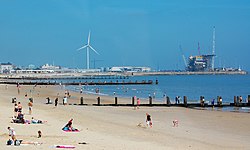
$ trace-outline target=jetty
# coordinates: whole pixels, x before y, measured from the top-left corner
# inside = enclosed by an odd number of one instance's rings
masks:
[[[0,84],[10,84],[29,85],[124,85],[147,84],[151,84],[155,83],[151,80],[133,81],[117,81],[119,80],[113,81],[100,81],[78,82],[72,81],[74,82],[68,82],[52,81],[48,80],[50,81],[43,80],[45,81],[39,81],[35,80],[33,81],[15,80],[8,80],[4,81],[0,81]],[[158,80],[156,80],[155,84],[158,84]]]

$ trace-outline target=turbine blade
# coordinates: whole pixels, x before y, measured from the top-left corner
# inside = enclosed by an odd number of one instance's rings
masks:
[[[93,47],[89,45],[89,46],[96,54],[100,55]]]
[[[88,41],[88,45],[90,45],[90,34],[91,34],[89,30]]]
[[[76,50],[78,51],[87,47],[89,45],[86,45],[82,47]]]

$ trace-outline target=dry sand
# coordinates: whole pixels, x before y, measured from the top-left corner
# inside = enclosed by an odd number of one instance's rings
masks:
[[[131,107],[92,106],[66,105],[68,106],[58,105],[56,109],[53,105],[45,105],[46,97],[50,97],[53,102],[58,92],[59,94],[59,103],[62,103],[62,98],[64,95],[64,89],[58,86],[37,86],[34,90],[32,86],[21,86],[21,93],[17,94],[17,87],[9,84],[7,90],[5,85],[0,85],[0,107],[1,111],[0,116],[1,122],[0,127],[1,131],[0,136],[0,149],[54,149],[56,149],[51,146],[59,144],[74,145],[75,149],[98,150],[146,150],[191,149],[195,150],[208,149],[250,149],[250,117],[248,113],[240,113],[213,111],[196,110],[176,107],[142,107],[136,110]],[[14,97],[23,104],[23,109],[26,119],[30,119],[32,116],[39,119],[49,121],[44,124],[18,124],[10,123],[13,112],[13,105],[10,100]],[[42,145],[33,145],[7,146],[5,141],[9,140],[7,126],[13,127],[17,133],[17,138],[25,141],[42,142]],[[96,103],[96,95],[87,95],[71,92],[71,97],[68,103],[79,103],[80,96],[83,96],[86,103],[91,104]],[[73,126],[79,129],[80,133],[64,133],[61,129],[67,122],[70,118],[74,118]],[[33,97],[34,101],[33,111],[32,115],[28,115],[28,98],[25,98],[25,93]],[[145,127],[145,113],[151,114],[153,122],[153,128],[149,128]],[[101,96],[101,99],[107,103],[113,103],[113,98]],[[179,127],[173,127],[172,121],[177,118],[179,121]],[[119,102],[126,103],[131,103],[131,99],[119,99]],[[37,138],[37,131],[42,130],[42,138]],[[88,144],[77,144],[80,142],[85,142]],[[141,127],[136,126],[141,123]]]

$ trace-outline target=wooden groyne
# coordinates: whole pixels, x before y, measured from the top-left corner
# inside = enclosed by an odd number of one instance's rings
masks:
[[[137,81],[118,81],[118,80],[114,82],[115,81],[103,81],[93,82],[95,81],[87,82],[65,82],[49,81],[35,81],[37,82],[31,81],[27,81],[17,80],[15,81],[1,81],[0,84],[11,84],[28,85],[124,85],[147,84],[151,84],[155,83],[151,80],[145,81],[147,80]],[[157,84],[158,84],[158,81],[154,82]]]
[[[114,103],[102,103],[102,99],[99,95],[96,99],[96,103],[84,103],[84,97],[80,97],[80,99],[79,103],[70,103],[67,105],[87,106],[101,106],[124,107],[134,107],[136,108],[137,106],[142,107],[182,107],[194,109],[203,110],[214,110],[223,111],[224,107],[226,109],[225,111],[237,112],[241,112],[250,113],[250,95],[248,95],[248,101],[244,103],[245,102],[240,102],[240,98],[239,101],[234,101],[234,103],[222,103],[220,100],[220,96],[217,97],[217,101],[218,102],[209,104],[210,103],[205,103],[202,99],[205,97],[201,97],[201,100],[198,104],[198,102],[195,103],[191,102],[188,103],[188,100],[186,96],[183,97],[183,102],[181,103],[171,103],[169,97],[166,97],[166,101],[161,103],[158,102],[154,103],[152,97],[149,97],[148,102],[147,104],[147,101],[143,101],[143,104],[137,105],[136,100],[133,96],[131,99],[131,103],[119,103],[119,99],[118,97],[114,97]],[[240,110],[240,108],[244,108],[242,107],[246,108],[246,111]],[[46,104],[51,104],[53,103],[48,101]],[[64,105],[63,103],[59,103],[60,105]],[[232,108],[228,110],[227,111],[228,108]]]
[[[220,101],[220,96],[217,97],[217,102],[215,103],[216,102],[210,104],[205,102],[201,100],[200,102],[189,102],[188,104],[188,100],[186,96],[183,97],[183,102],[179,103],[180,102],[175,103],[171,103],[169,97],[166,97],[166,101],[161,103],[159,102],[153,103],[153,101],[152,97],[149,97],[148,102],[147,101],[143,101],[143,103],[138,106],[153,107],[153,106],[168,107],[177,107],[196,108],[210,108],[215,107],[219,108],[228,107],[250,107],[250,95],[248,95],[248,101],[244,103],[245,102],[236,101],[233,103],[222,103],[222,101]],[[99,95],[96,99],[96,103],[88,104],[84,102],[84,97],[80,97],[79,103],[69,104],[70,105],[83,105],[102,106],[131,106],[133,107],[137,106],[136,100],[133,96],[131,99],[131,103],[119,103],[119,99],[118,97],[114,97],[114,103],[102,103],[102,100],[100,96]],[[45,104],[52,104],[52,102],[48,102]]]
[[[93,79],[91,80],[100,79],[100,80],[107,79],[127,79],[130,77],[126,76],[120,76],[104,75],[99,75],[101,76],[96,75],[94,76],[51,76],[45,77],[47,76],[33,77],[26,76],[12,77],[7,76],[3,77],[0,77],[0,79],[7,80],[86,80]]]

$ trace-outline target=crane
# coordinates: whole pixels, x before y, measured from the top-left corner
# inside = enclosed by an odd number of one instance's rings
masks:
[[[104,60],[99,60],[93,59],[95,60],[90,61],[93,62],[94,68],[94,70],[96,66],[96,62],[99,62]]]
[[[182,49],[181,45],[179,45],[179,48],[182,55],[185,66],[187,69],[187,62],[183,52]]]

